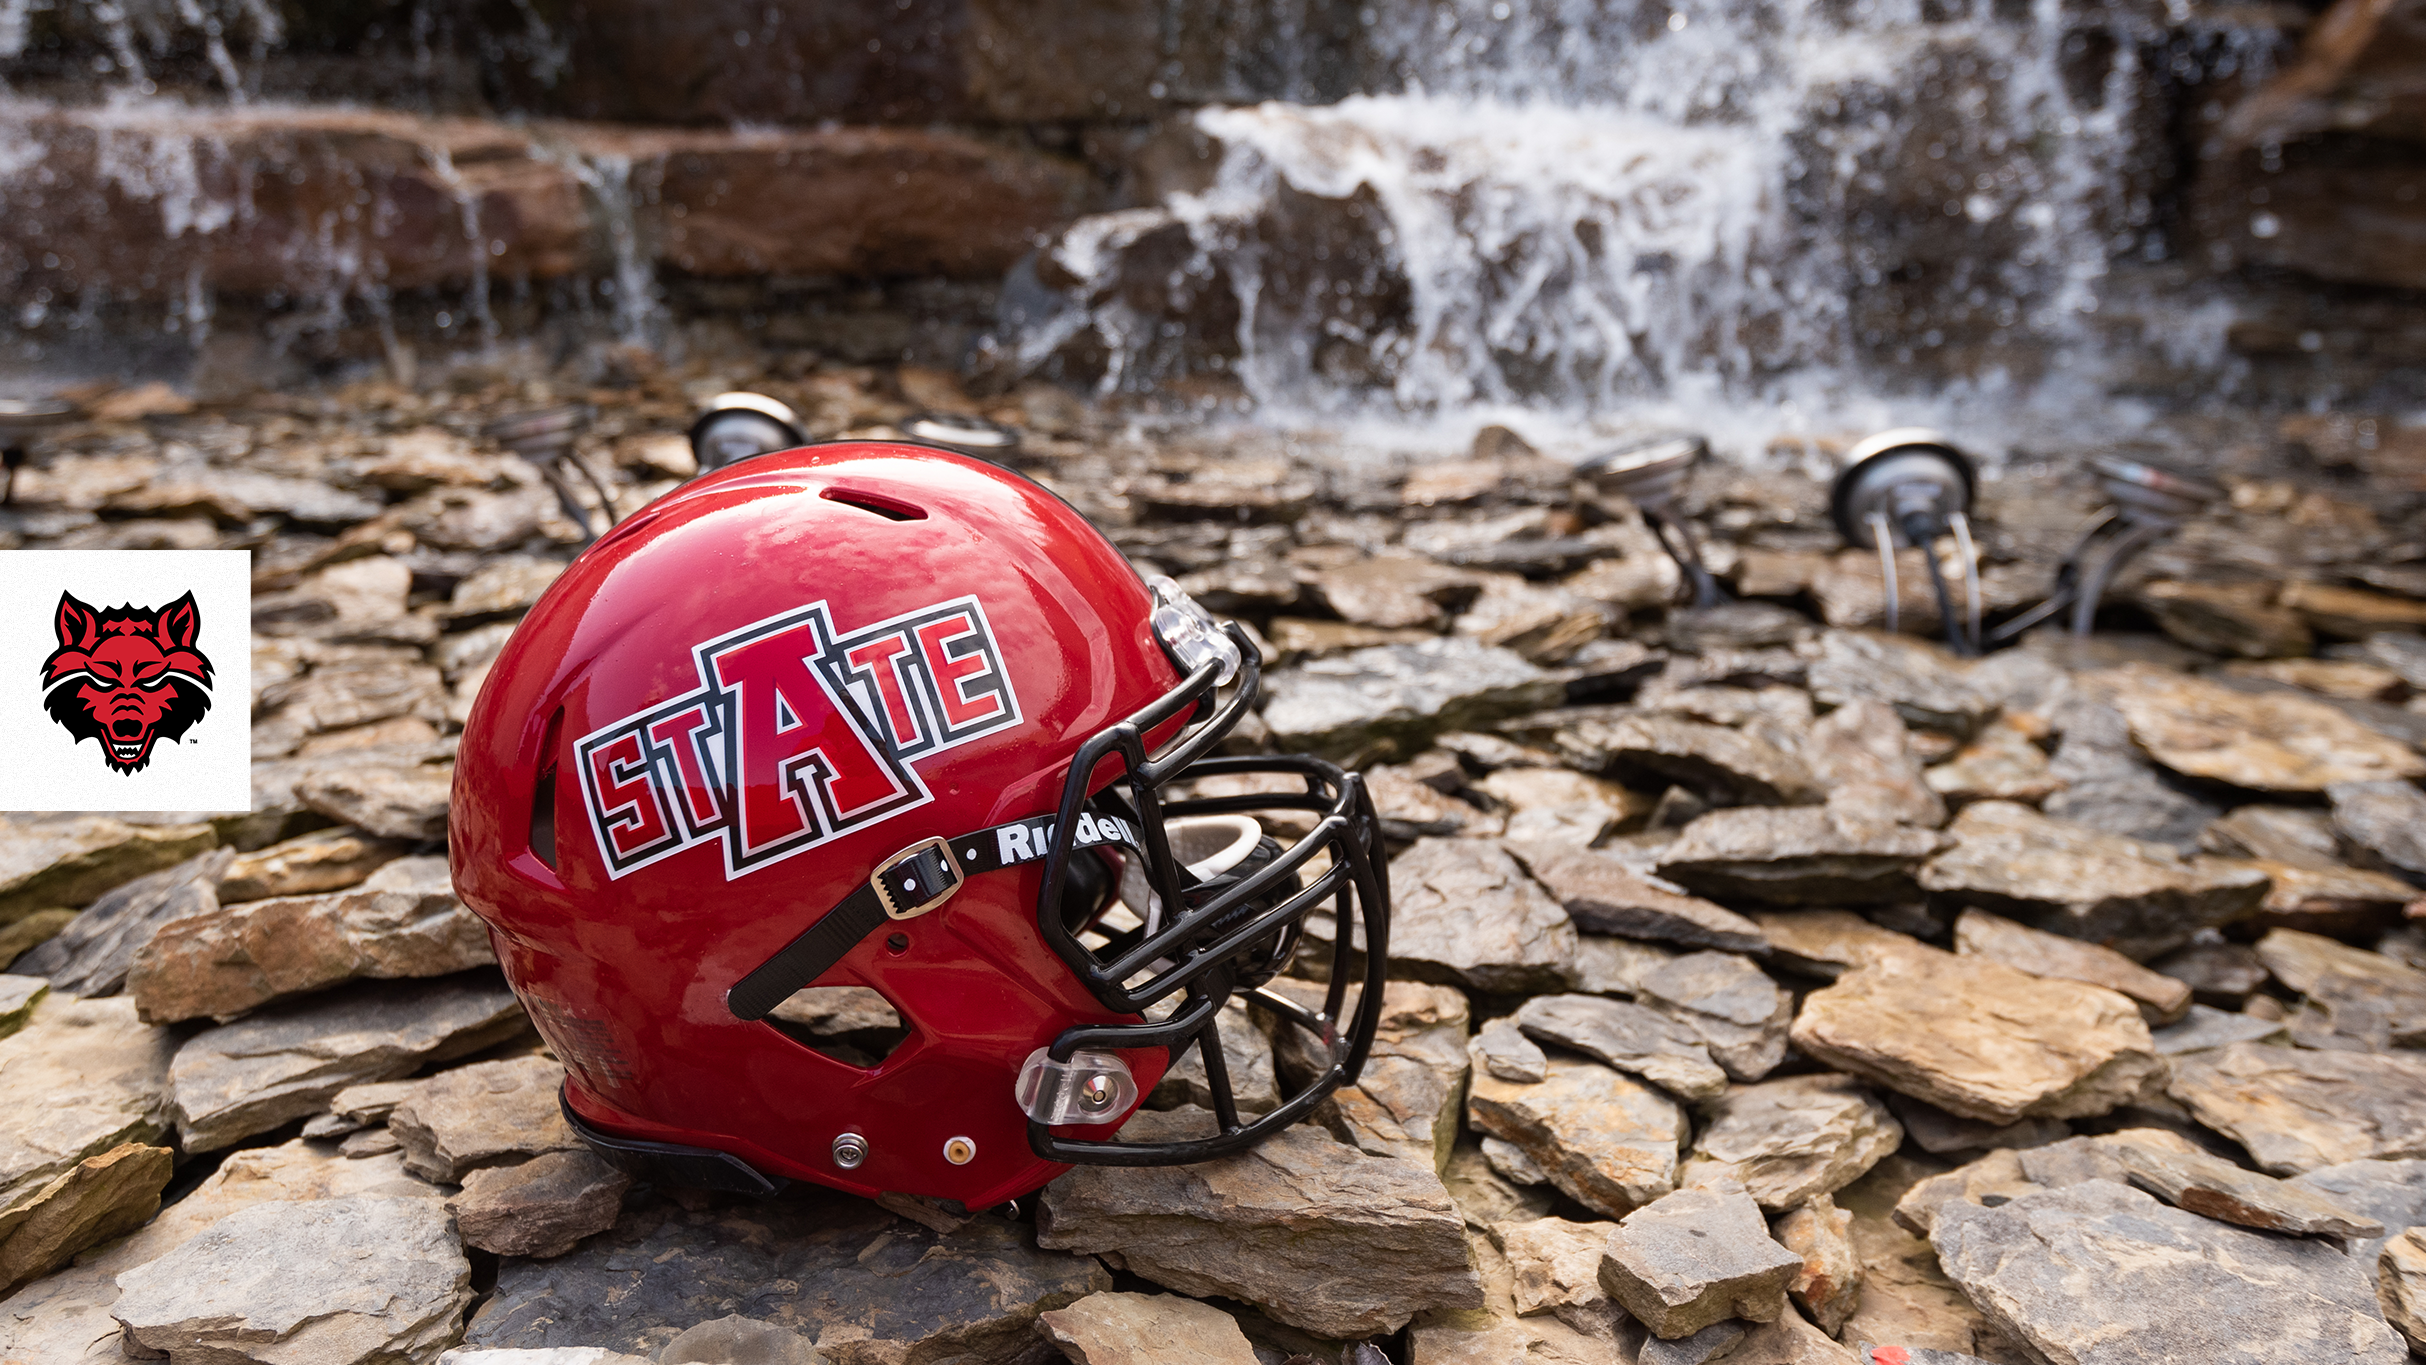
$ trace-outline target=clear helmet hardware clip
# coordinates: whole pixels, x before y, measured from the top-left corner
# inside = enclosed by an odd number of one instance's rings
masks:
[[[1602,491],[1628,499],[1638,509],[1660,545],[1678,565],[1690,587],[1694,608],[1717,606],[1723,596],[1704,563],[1697,540],[1676,505],[1692,469],[1708,452],[1707,442],[1698,435],[1669,433],[1640,439],[1580,461],[1575,472]]]
[[[1900,548],[1920,548],[1935,593],[1946,638],[1958,654],[1973,656],[1981,651],[1983,605],[1978,552],[1968,521],[1977,480],[1973,461],[1941,433],[1923,428],[1900,428],[1874,434],[1851,448],[1830,492],[1832,522],[1848,545],[1873,550],[1880,559],[1885,600],[1885,629],[1900,629],[1900,596],[1895,553]],[[1951,535],[1962,570],[1964,609],[1958,612],[1936,552],[1936,543]]]

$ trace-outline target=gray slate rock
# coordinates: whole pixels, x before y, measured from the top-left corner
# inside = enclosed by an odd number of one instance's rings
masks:
[[[1825,706],[1841,706],[1858,701],[1876,701],[1892,707],[1908,726],[1968,738],[1997,707],[1996,699],[1975,678],[1980,666],[1958,659],[1936,644],[1910,636],[1868,631],[1830,630],[1821,636],[1819,658],[1811,664],[1808,676],[1812,695]]]
[[[2237,1225],[2293,1234],[2367,1238],[2382,1236],[2385,1227],[2309,1191],[2205,1153],[2186,1152],[2125,1141],[2109,1147],[2128,1173],[2131,1183],[2182,1209]]]
[[[1757,925],[1737,913],[1696,896],[1684,894],[1636,871],[1619,858],[1585,849],[1511,840],[1505,846],[1563,906],[1580,931],[1732,952],[1759,953],[1767,946]]]
[[[1803,1263],[1788,1286],[1789,1295],[1824,1329],[1835,1334],[1859,1304],[1863,1269],[1852,1236],[1852,1212],[1839,1208],[1831,1197],[1823,1193],[1784,1213],[1771,1223],[1774,1240],[1802,1259]]]
[[[1086,1296],[1067,1307],[1040,1314],[1037,1330],[1076,1365],[1151,1365],[1155,1362],[1179,1360],[1202,1362],[1206,1365],[1256,1365],[1258,1355],[1236,1321],[1218,1308],[1176,1295],[1105,1292]]]
[[[1493,840],[1423,839],[1391,861],[1392,919],[1389,945],[1393,975],[1499,993],[1524,993],[1562,986],[1575,951],[1576,931],[1564,910]],[[1322,926],[1309,923],[1308,937],[1321,936]]]
[[[1761,1080],[1783,1060],[1793,1008],[1793,997],[1744,956],[1706,951],[1675,956],[1630,974],[1635,998],[1688,1026],[1701,1037],[1714,1060],[1736,1081]]]
[[[170,1031],[142,1024],[126,999],[83,1000],[51,994],[37,1003],[29,1025],[0,1043],[0,1129],[0,1215],[7,1215],[36,1197],[43,1188],[87,1159],[129,1142],[151,1142],[165,1131],[168,1119],[169,1070],[176,1043]]]
[[[1993,1148],[2023,1148],[2059,1141],[2071,1135],[2069,1127],[2060,1119],[2028,1118],[2009,1124],[2000,1124],[1962,1117],[1907,1095],[1895,1094],[1888,1096],[1889,1107],[1905,1127],[1907,1137],[1923,1150],[1932,1154],[1960,1153]]]
[[[172,920],[219,910],[216,881],[235,856],[232,850],[214,849],[170,868],[139,877],[100,896],[53,938],[22,955],[13,966],[14,972],[47,977],[55,989],[81,996],[105,996],[119,992],[135,959],[158,928]]]
[[[0,821],[0,925],[10,924],[34,912],[54,907],[87,906],[109,891],[210,850],[219,840],[211,825],[138,825],[99,815],[12,815]]]
[[[2215,1009],[2203,1004],[2193,1004],[2180,1022],[2151,1030],[2151,1039],[2160,1055],[2175,1056],[2227,1047],[2239,1042],[2254,1042],[2281,1036],[2285,1032],[2283,1022]]]
[[[473,1300],[469,1264],[441,1206],[427,1199],[353,1197],[306,1202],[270,1201],[240,1209],[164,1256],[117,1277],[121,1293],[111,1311],[134,1343],[196,1360],[365,1365],[433,1359],[455,1336],[460,1317]]]
[[[610,1231],[551,1261],[509,1258],[500,1265],[496,1289],[469,1323],[463,1345],[476,1348],[598,1346],[654,1358],[703,1322],[738,1316],[808,1338],[833,1365],[891,1365],[919,1358],[999,1365],[1038,1360],[1037,1314],[1112,1287],[1109,1274],[1087,1257],[1037,1250],[1022,1226],[982,1214],[946,1235],[848,1195],[796,1186],[784,1195],[758,1203],[687,1211],[663,1200],[635,1203]]]
[[[444,838],[452,779],[452,766],[409,763],[328,766],[296,782],[293,792],[302,805],[332,819],[387,838],[428,840]]]
[[[1339,1090],[1318,1107],[1314,1117],[1343,1141],[1373,1154],[1406,1156],[1444,1172],[1459,1128],[1459,1114],[1470,1064],[1468,1052],[1469,1003],[1459,990],[1417,982],[1387,982],[1375,1040],[1357,1083]],[[1281,1034],[1277,1061],[1292,1087],[1303,1088],[1329,1061],[1316,1053],[1305,1030],[1290,1028]],[[1266,988],[1319,1011],[1325,987],[1283,977]]]
[[[1537,1082],[1547,1078],[1547,1059],[1541,1048],[1524,1034],[1513,1019],[1502,1018],[1485,1025],[1469,1042],[1469,1056],[1473,1065],[1502,1080],[1524,1083]]]
[[[1688,1336],[1671,1341],[1654,1337],[1646,1341],[1638,1358],[1639,1365],[1702,1365],[1721,1358],[1745,1338],[1748,1328],[1743,1322],[1733,1319],[1716,1322]]]
[[[585,1238],[613,1227],[633,1178],[585,1150],[548,1152],[518,1165],[471,1170],[462,1177],[462,1193],[451,1203],[465,1244],[499,1254],[545,1259],[565,1254]]]
[[[1887,823],[1832,804],[1820,807],[1722,809],[1705,814],[1687,825],[1679,838],[1658,854],[1658,874],[1707,896],[1785,906],[1882,904],[1915,899],[1912,870],[1952,842],[1934,830]]]
[[[2184,790],[2152,764],[2132,740],[2129,724],[2120,711],[2101,703],[2077,701],[2054,714],[2062,736],[2049,764],[2049,777],[2062,786],[2041,803],[2048,815],[2121,837],[2136,839],[2190,853],[2196,849],[2199,833],[2221,813],[2218,807]]]
[[[1827,791],[1827,805],[1854,819],[1873,824],[1905,824],[1931,828],[1944,824],[1948,813],[1943,799],[1931,786],[1904,723],[1887,704],[1859,698],[1840,706],[1813,723],[1799,750]]]
[[[527,1030],[528,1018],[496,972],[484,971],[427,982],[370,983],[338,996],[273,1007],[244,1020],[204,1031],[185,1042],[170,1069],[177,1125],[188,1152],[213,1150],[323,1110],[340,1089],[364,1082],[396,1079],[430,1062],[462,1057]]]
[[[2094,1365],[2164,1365],[2193,1360],[2209,1365],[2274,1365],[2285,1343],[2297,1342],[2302,1360],[2402,1365],[2408,1348],[2379,1315],[2368,1278],[2354,1261],[2330,1245],[2257,1233],[2167,1207],[2141,1191],[2100,1179],[2066,1189],[2031,1194],[1994,1208],[1954,1202],[1940,1211],[1930,1238],[1946,1271],[1993,1322],[2043,1357]]]
[[[1769,1323],[1786,1311],[1785,1289],[1802,1266],[1802,1259],[1772,1240],[1757,1204],[1741,1187],[1724,1180],[1709,1186],[1680,1190],[1626,1216],[1609,1238],[1600,1278],[1610,1295],[1661,1339],[1684,1338],[1731,1317]]]
[[[2387,1320],[2414,1351],[2426,1350],[2426,1228],[2412,1228],[2389,1240],[2377,1260],[2377,1301]]]
[[[825,1356],[815,1350],[808,1340],[789,1330],[735,1314],[699,1323],[676,1336],[656,1357],[655,1365],[829,1365]]]
[[[1654,791],[1677,784],[1714,805],[1813,803],[1825,796],[1817,779],[1800,757],[1750,732],[1662,713],[1587,714],[1557,728],[1548,738],[1574,766],[1612,777],[1628,785]]]
[[[2117,991],[2139,1003],[2143,1015],[2152,1028],[2182,1018],[2193,996],[2189,984],[2146,968],[2107,948],[2075,938],[2034,929],[1976,909],[1966,909],[1958,916],[1954,929],[1955,950],[1962,955],[1983,957],[2037,976],[2079,981]]]
[[[2263,1170],[2286,1176],[2344,1162],[2426,1157],[2426,1056],[2318,1051],[2244,1043],[2175,1058],[2167,1094],[2187,1106],[2197,1121],[2242,1143]]]
[[[1674,1190],[1680,1147],[1690,1131],[1684,1112],[1669,1097],[1597,1062],[1550,1057],[1548,1079],[1530,1086],[1479,1073],[1472,1078],[1467,1102],[1470,1125],[1521,1149],[1557,1188],[1586,1207],[1611,1217],[1623,1215]]]
[[[1314,660],[1266,675],[1267,703],[1261,715],[1279,749],[1311,751],[1331,757],[1413,755],[1437,733],[1472,728],[1555,704],[1564,694],[1564,682],[1509,650],[1485,645],[1469,637],[1451,635],[1413,644],[1380,646]]]
[[[1515,1026],[1532,1038],[1589,1055],[1618,1070],[1638,1075],[1687,1102],[1698,1104],[1718,1099],[1727,1089],[1727,1073],[1714,1062],[1697,1032],[1645,1005],[1591,995],[1567,994],[1535,997],[1524,1004],[1514,1018]],[[1525,1079],[1494,1072],[1505,1080]]]
[[[2286,1183],[2324,1197],[2335,1204],[2392,1229],[2426,1225],[2426,1160],[2391,1161],[2359,1160],[2316,1169]],[[2385,1238],[2356,1238],[2347,1245],[2353,1257],[2363,1263],[2371,1262],[2381,1248]]]
[[[1435,1170],[1423,1162],[1364,1153],[1309,1126],[1291,1127],[1247,1152],[1191,1166],[1131,1168],[1080,1166],[1055,1181],[1043,1192],[1037,1229],[1038,1246],[1087,1252],[1182,1294],[1226,1296],[1252,1302],[1279,1321],[1326,1337],[1349,1338],[1396,1331],[1420,1311],[1483,1307],[1483,1290],[1467,1257],[1462,1219]],[[1144,1140],[1212,1131],[1211,1116],[1201,1110],[1139,1113],[1122,1131]],[[1337,1273],[1343,1264],[1361,1268],[1353,1277]]]
[[[2257,955],[2279,981],[2308,998],[2290,1021],[2291,1038],[2306,1047],[2372,1051],[2426,1046],[2426,973],[2379,953],[2368,952],[2316,934],[2276,928],[2256,945]]]
[[[1882,1101],[1851,1076],[1823,1073],[1788,1077],[1735,1088],[1713,1106],[1680,1171],[1679,1184],[1691,1186],[1726,1180],[1742,1185],[1765,1210],[1783,1212],[1843,1189],[1900,1146],[1904,1130]]]
[[[581,1149],[582,1144],[562,1115],[559,1094],[566,1072],[561,1064],[540,1055],[527,1055],[454,1068],[412,1083],[410,1091],[393,1106],[386,1123],[401,1145],[407,1170],[434,1183],[459,1183],[474,1169],[521,1160],[549,1152]],[[331,1099],[332,1107],[349,1097],[342,1092]]]
[[[1219,1043],[1234,1098],[1243,1114],[1259,1115],[1280,1107],[1280,1097],[1271,1040],[1253,1020],[1243,1000],[1235,995],[1226,1004],[1218,1022]],[[1148,1108],[1164,1109],[1190,1105],[1208,1108],[1213,1104],[1210,1083],[1200,1050],[1191,1046],[1166,1071],[1146,1101]]]
[[[2224,942],[2195,943],[2151,961],[2150,968],[2180,980],[2191,987],[2195,1001],[2223,1010],[2238,1010],[2250,994],[2266,984],[2270,974],[2248,945]]]

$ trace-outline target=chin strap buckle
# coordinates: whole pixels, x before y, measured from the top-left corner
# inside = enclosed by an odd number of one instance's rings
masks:
[[[948,840],[938,837],[916,842],[879,863],[868,880],[888,920],[907,920],[923,915],[947,902],[967,880]]]

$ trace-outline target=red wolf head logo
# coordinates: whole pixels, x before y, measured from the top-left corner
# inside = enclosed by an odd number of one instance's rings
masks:
[[[105,763],[129,775],[147,766],[157,739],[178,740],[210,707],[211,662],[194,647],[199,625],[199,609],[191,592],[154,611],[126,606],[101,612],[63,592],[55,620],[59,646],[43,664],[46,711],[79,741],[98,738]]]

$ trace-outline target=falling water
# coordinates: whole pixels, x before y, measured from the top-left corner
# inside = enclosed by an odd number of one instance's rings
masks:
[[[1368,37],[1405,88],[1319,106],[1285,102],[1200,110],[1193,124],[1220,149],[1210,181],[1080,226],[1055,253],[1068,302],[1029,321],[1018,349],[1033,364],[1082,338],[1103,354],[1103,388],[1145,390],[1205,361],[1233,372],[1265,421],[1379,420],[1442,427],[1444,414],[1510,414],[1571,426],[1760,409],[1762,424],[1874,420],[1977,395],[2003,406],[2073,411],[2098,373],[2111,261],[2153,259],[2163,249],[2132,171],[2157,152],[2140,53],[2158,39],[2116,12],[2087,18],[2054,0],[1948,16],[1939,0],[1459,0],[1384,20]],[[1132,245],[1176,225],[1192,249],[1168,278],[1140,289]],[[2220,368],[2222,327],[2209,310],[2203,326],[2163,334],[2190,365]],[[1901,256],[1931,270],[1926,298],[1893,277]],[[1174,347],[1173,334],[1208,325],[1223,334]],[[1889,297],[1924,306],[1883,314]]]

